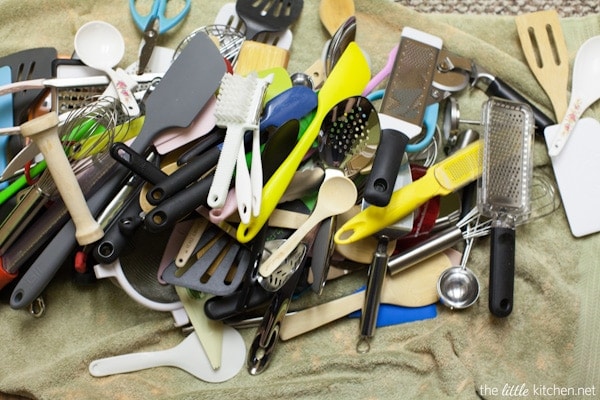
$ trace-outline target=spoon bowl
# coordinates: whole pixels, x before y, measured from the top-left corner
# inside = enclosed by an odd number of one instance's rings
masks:
[[[74,45],[75,51],[83,63],[90,67],[103,71],[108,76],[116,90],[119,100],[131,116],[137,116],[140,112],[139,107],[130,89],[130,84],[113,69],[123,58],[125,51],[125,43],[123,37],[116,27],[103,21],[90,21],[79,28],[74,39]]]
[[[440,276],[437,283],[437,290],[441,302],[452,309],[463,309],[468,307],[475,303],[479,296],[480,290],[479,282],[472,270],[459,266],[455,266],[445,270]]]

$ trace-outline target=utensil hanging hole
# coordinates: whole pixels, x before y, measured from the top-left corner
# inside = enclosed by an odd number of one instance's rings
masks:
[[[528,30],[529,37],[531,42],[534,53],[536,64],[538,68],[542,68],[543,66],[543,61],[540,52],[539,46],[535,32],[534,28],[530,27]]]
[[[502,299],[499,305],[501,309],[502,310],[506,312],[510,310],[511,306],[510,300],[508,299]]]
[[[549,23],[546,26],[546,30],[548,37],[554,60],[555,64],[557,65],[561,65],[562,60],[560,59],[560,55],[558,50],[556,41],[552,27]]]
[[[151,198],[156,201],[161,201],[164,196],[164,190],[157,188],[153,188],[152,190],[151,188],[150,194]]]
[[[164,212],[157,211],[159,212],[155,212],[152,216],[152,220],[155,225],[160,226],[166,223],[167,220],[166,215]]]
[[[98,248],[98,253],[104,257],[110,257],[113,255],[114,251],[114,247],[111,243],[107,242],[102,242]]]
[[[387,182],[383,179],[376,179],[374,183],[374,189],[378,192],[384,192],[386,191],[388,187]]]

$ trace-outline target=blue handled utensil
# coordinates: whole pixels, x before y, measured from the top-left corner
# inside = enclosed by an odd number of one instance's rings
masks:
[[[131,15],[134,21],[140,30],[144,31],[153,19],[158,19],[160,26],[158,30],[158,34],[163,34],[170,30],[180,23],[190,11],[191,5],[191,0],[186,0],[183,9],[173,17],[167,17],[168,0],[154,0],[149,13],[141,15],[136,7],[136,0],[130,0],[129,2]]]

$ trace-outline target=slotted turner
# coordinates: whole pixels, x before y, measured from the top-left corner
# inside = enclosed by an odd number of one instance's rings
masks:
[[[567,90],[569,75],[569,64],[568,53],[558,15],[557,10],[546,10],[517,16],[515,20],[523,52],[531,70],[551,101],[557,120],[561,121],[567,111]]]
[[[236,0],[236,12],[246,25],[245,35],[247,39],[252,40],[260,33],[265,32],[276,32],[286,30],[291,24],[295,22],[300,15],[303,8],[303,0],[263,0],[259,1],[253,0]]]

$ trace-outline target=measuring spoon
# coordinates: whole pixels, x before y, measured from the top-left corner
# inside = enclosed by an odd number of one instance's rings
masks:
[[[465,266],[467,262],[475,237],[467,238],[460,265],[451,267],[445,270],[440,276],[437,285],[437,289],[441,303],[452,309],[463,309],[468,307],[475,303],[479,296],[480,288],[479,282],[474,272]]]
[[[112,25],[103,21],[90,21],[80,27],[75,36],[74,43],[75,50],[81,61],[88,66],[102,71],[108,76],[116,90],[119,100],[127,110],[128,114],[132,117],[140,114],[140,110],[136,100],[131,92],[127,83],[113,68],[120,62],[124,54],[125,48],[124,40],[120,32]]]
[[[246,350],[244,340],[238,331],[228,326],[223,326],[222,363],[218,369],[213,369],[195,332],[187,336],[180,344],[167,350],[133,353],[100,359],[92,361],[89,366],[89,371],[92,376],[99,377],[131,372],[162,366],[167,366],[179,368],[204,381],[214,383],[223,382],[232,378],[241,370],[246,358]]]
[[[567,140],[570,133],[585,110],[600,98],[600,81],[598,77],[600,74],[600,35],[591,38],[582,44],[577,53],[573,67],[571,96],[567,110],[560,124],[559,131],[548,150],[548,154],[552,157],[557,156],[563,148]]]

